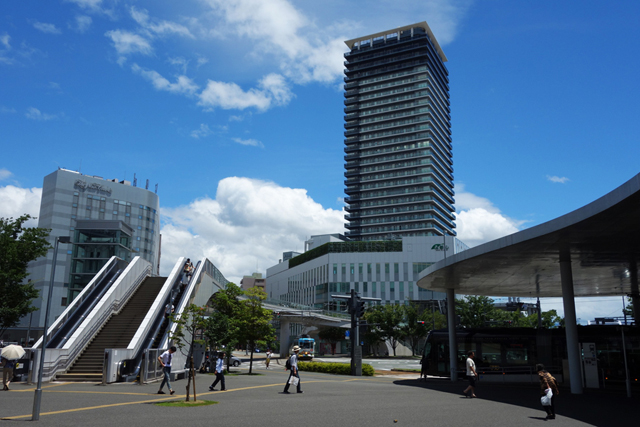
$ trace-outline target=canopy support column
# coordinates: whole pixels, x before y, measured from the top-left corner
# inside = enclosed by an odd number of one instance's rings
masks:
[[[581,356],[579,351],[579,347],[575,306],[571,261],[571,257],[569,248],[562,248],[560,251],[560,268],[564,313],[565,327],[571,392],[574,394],[583,394],[583,385],[581,367]]]
[[[456,326],[455,321],[456,317],[455,310],[455,293],[454,289],[447,289],[446,293],[447,297],[447,324],[449,336],[449,348],[450,370],[450,377],[452,382],[456,382],[458,378],[457,367],[457,347]]]

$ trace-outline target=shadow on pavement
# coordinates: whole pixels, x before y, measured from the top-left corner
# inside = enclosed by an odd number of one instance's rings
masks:
[[[640,395],[635,389],[631,398],[626,397],[626,390],[594,390],[588,389],[581,395],[571,394],[570,389],[565,387],[560,389],[560,393],[555,403],[557,416],[573,419],[597,426],[624,426],[638,425],[640,418]],[[476,387],[476,394],[479,400],[488,400],[510,405],[515,405],[540,411],[540,417],[528,417],[546,422],[543,408],[540,403],[540,393],[538,384],[508,384],[484,383],[480,381]],[[461,399],[467,400],[462,391],[468,386],[466,381],[451,382],[447,379],[429,379],[425,382],[417,379],[395,380],[394,384],[411,387],[423,388],[440,392],[459,395]]]

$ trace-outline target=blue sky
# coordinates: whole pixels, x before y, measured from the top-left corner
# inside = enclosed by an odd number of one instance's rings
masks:
[[[94,0],[26,1],[3,3],[0,21],[0,216],[37,215],[43,177],[59,166],[107,178],[149,180],[152,190],[157,182],[163,214],[163,270],[178,256],[210,257],[232,281],[275,264],[284,250],[302,250],[302,242],[308,235],[342,231],[343,163],[343,107],[342,80],[344,40],[427,20],[449,60],[458,234],[471,246],[556,218],[600,197],[638,173],[640,122],[638,64],[640,56],[640,3],[632,1],[427,1],[311,2],[299,0],[187,0],[179,2]],[[597,299],[579,304],[578,316],[619,315],[620,302],[605,304]]]

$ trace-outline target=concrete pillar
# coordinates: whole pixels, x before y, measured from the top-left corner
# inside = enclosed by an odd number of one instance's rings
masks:
[[[290,328],[290,324],[289,320],[285,320],[281,319],[280,322],[280,356],[283,357],[287,356],[289,351]]]
[[[640,292],[639,290],[638,279],[637,262],[634,256],[630,261],[629,269],[630,273],[630,277],[631,299],[633,306],[633,314],[635,321],[636,327],[640,327]]]
[[[583,394],[583,387],[581,363],[581,357],[579,349],[576,315],[571,262],[571,256],[568,248],[564,248],[560,250],[560,265],[561,281],[563,300],[565,327],[571,392],[574,394]]]
[[[449,336],[449,347],[450,369],[451,381],[453,382],[457,381],[457,341],[455,319],[456,319],[455,308],[455,294],[454,289],[447,289],[446,296],[447,294],[447,324]]]

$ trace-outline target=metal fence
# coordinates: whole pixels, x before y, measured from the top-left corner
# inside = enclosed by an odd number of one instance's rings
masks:
[[[140,384],[145,384],[162,378],[163,374],[163,368],[157,358],[167,349],[145,349],[141,363],[140,380]]]

